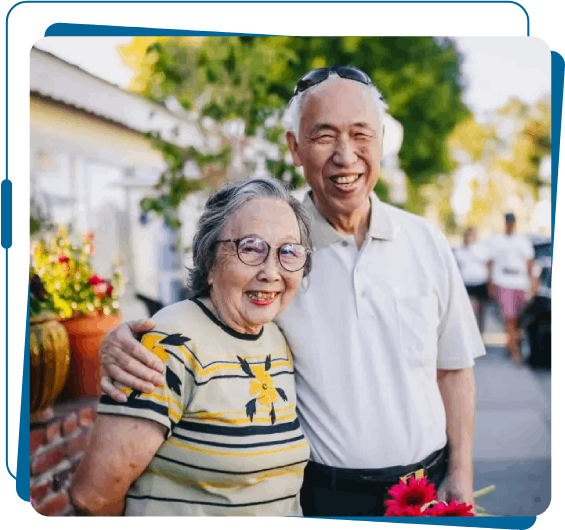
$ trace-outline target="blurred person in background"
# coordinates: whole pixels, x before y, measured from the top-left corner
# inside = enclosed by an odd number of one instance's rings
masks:
[[[489,257],[487,248],[480,242],[477,241],[476,231],[474,227],[468,227],[463,234],[463,246],[455,250],[455,255],[465,286],[473,307],[481,334],[484,330],[484,315],[485,305],[489,298],[487,281],[488,279],[488,273],[487,262]]]
[[[488,282],[489,295],[499,303],[504,317],[507,353],[515,363],[522,363],[521,343],[521,333],[518,320],[519,314],[524,308],[528,299],[536,293],[536,281],[534,277],[534,249],[532,244],[526,237],[516,233],[516,219],[514,213],[506,213],[505,218],[505,230],[503,234],[495,234],[489,241]]]

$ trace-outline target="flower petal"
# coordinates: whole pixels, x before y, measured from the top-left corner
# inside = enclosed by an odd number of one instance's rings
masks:
[[[249,391],[251,395],[257,394],[257,393],[261,392],[262,388],[261,384],[258,382],[254,380],[253,379],[250,383]]]

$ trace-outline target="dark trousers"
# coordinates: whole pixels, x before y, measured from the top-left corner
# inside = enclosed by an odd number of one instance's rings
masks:
[[[304,517],[360,517],[383,516],[385,511],[384,501],[388,498],[387,493],[388,489],[397,483],[401,476],[413,471],[414,466],[391,468],[384,470],[344,470],[321,465],[311,462],[306,467],[303,485],[301,491],[301,504]],[[430,466],[416,466],[425,468],[428,481],[434,483],[437,488],[444,478],[447,470],[446,450],[443,450],[436,462],[432,462]]]

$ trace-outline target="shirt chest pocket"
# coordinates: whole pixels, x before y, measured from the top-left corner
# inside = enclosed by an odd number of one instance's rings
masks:
[[[439,317],[438,313],[438,304],[436,296],[432,294],[421,296],[399,296],[395,297],[396,314],[398,325],[400,352],[403,358],[410,366],[430,366],[435,363],[437,354]]]

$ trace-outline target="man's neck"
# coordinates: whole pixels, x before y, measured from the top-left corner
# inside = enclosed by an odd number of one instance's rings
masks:
[[[340,234],[354,235],[357,247],[360,249],[364,242],[369,229],[371,208],[371,204],[368,198],[367,203],[365,208],[357,210],[351,214],[345,215],[340,215],[333,212],[327,212],[318,202],[314,196],[313,198],[314,204],[318,210],[333,227]]]

